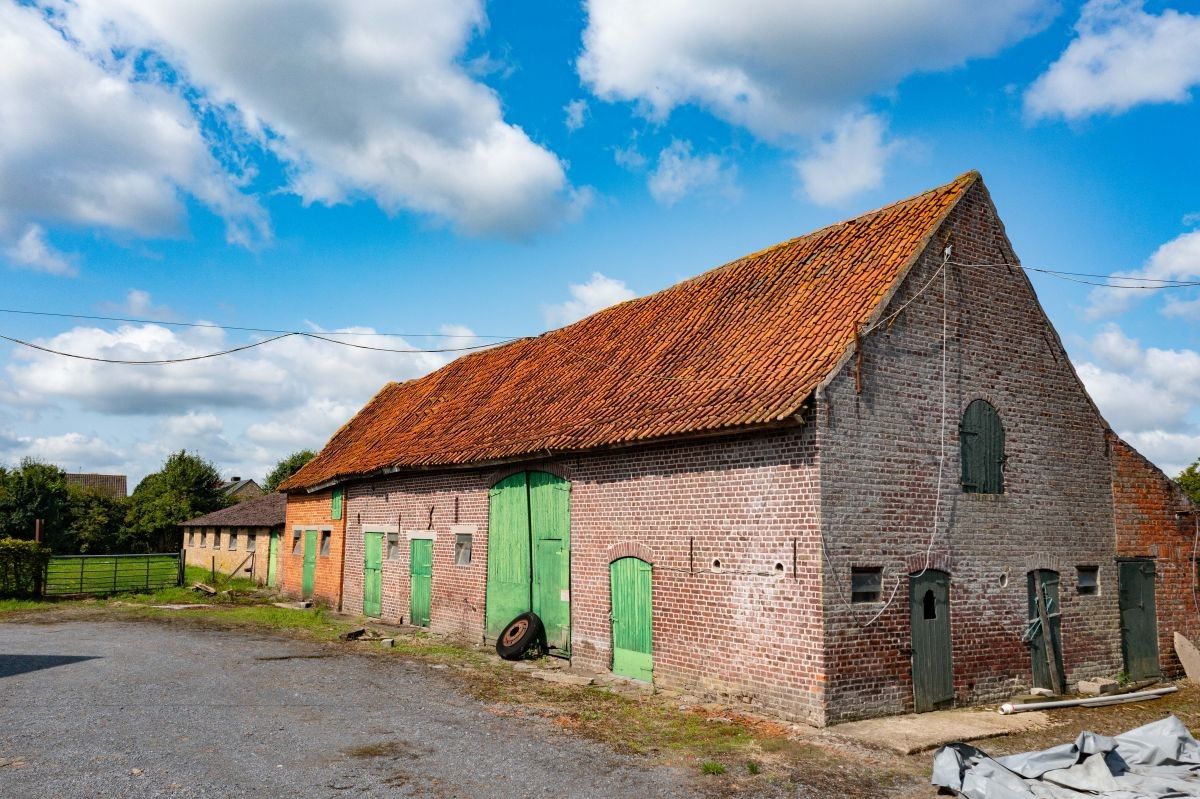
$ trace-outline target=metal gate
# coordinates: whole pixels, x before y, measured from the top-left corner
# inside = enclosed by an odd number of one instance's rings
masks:
[[[954,695],[949,598],[950,576],[945,571],[925,570],[922,574],[911,576],[910,581],[910,602],[914,707],[917,712],[925,712],[953,704]]]
[[[46,567],[42,587],[42,596],[61,596],[91,594],[106,594],[122,592],[147,592],[183,584],[183,560],[178,553],[80,556],[53,556]]]
[[[1126,672],[1131,679],[1137,680],[1160,676],[1155,597],[1155,562],[1149,559],[1139,559],[1119,562],[1119,604],[1122,647]]]

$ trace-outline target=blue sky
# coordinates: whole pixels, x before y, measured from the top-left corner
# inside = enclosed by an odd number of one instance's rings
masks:
[[[1186,3],[893,0],[887,3],[750,0],[741,3],[604,0],[483,4],[469,0],[335,4],[311,0],[145,4],[128,0],[22,3],[0,0],[0,264],[5,308],[271,328],[406,334],[343,339],[403,349],[477,345],[487,336],[533,334],[629,296],[648,293],[748,252],[950,180],[967,169],[981,170],[1023,263],[1031,267],[1176,280],[1200,279],[1200,123],[1200,5]],[[223,359],[162,367],[106,366],[0,346],[0,462],[38,455],[71,470],[120,470],[139,478],[180,446],[201,452],[227,473],[260,477],[277,458],[301,446],[317,447],[385,381],[418,376],[450,355],[376,353],[290,339]],[[1200,291],[1104,291],[1035,273],[1032,281],[1095,399],[1116,429],[1172,474],[1200,454]],[[0,334],[80,354],[135,359],[190,356],[262,339],[260,333],[0,314]]]

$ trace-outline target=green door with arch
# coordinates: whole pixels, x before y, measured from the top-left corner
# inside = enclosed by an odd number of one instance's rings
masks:
[[[624,557],[610,563],[611,611],[613,657],[612,670],[617,674],[648,682],[652,682],[653,672],[652,639],[652,568],[649,563],[634,557]]]
[[[508,476],[489,491],[489,524],[485,632],[489,638],[497,638],[506,624],[521,613],[532,611],[539,616],[545,628],[547,645],[555,654],[568,655],[570,647],[570,482],[547,472],[529,471]]]

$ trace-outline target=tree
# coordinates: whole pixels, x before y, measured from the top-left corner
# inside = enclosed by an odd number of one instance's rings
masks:
[[[71,518],[69,492],[64,473],[58,467],[26,457],[15,470],[0,470],[0,536],[29,540],[34,538],[36,519],[43,519],[43,542],[58,553],[71,550],[69,531]]]
[[[1176,481],[1193,502],[1200,504],[1200,458],[1199,458],[1179,474]]]
[[[131,496],[125,519],[125,528],[118,544],[123,552],[152,551],[178,548],[179,524],[184,521],[229,506],[233,502],[221,491],[221,479],[215,466],[197,455],[182,450],[169,457],[160,471],[149,475],[140,482]]]
[[[75,486],[69,486],[69,497],[71,520],[69,532],[69,550],[81,554],[107,554],[119,551],[118,544],[121,540],[129,503],[126,497],[112,497],[94,490]]]
[[[268,493],[276,491],[281,483],[294,474],[316,456],[315,452],[305,449],[293,453],[280,460],[271,472],[267,475],[263,488]]]

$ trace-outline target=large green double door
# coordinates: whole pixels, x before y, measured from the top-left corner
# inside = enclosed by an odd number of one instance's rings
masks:
[[[495,639],[508,622],[523,612],[534,611],[544,623],[548,647],[566,655],[570,647],[570,483],[550,473],[531,471],[512,475],[499,482],[489,493],[489,519],[486,618],[486,634]]]

